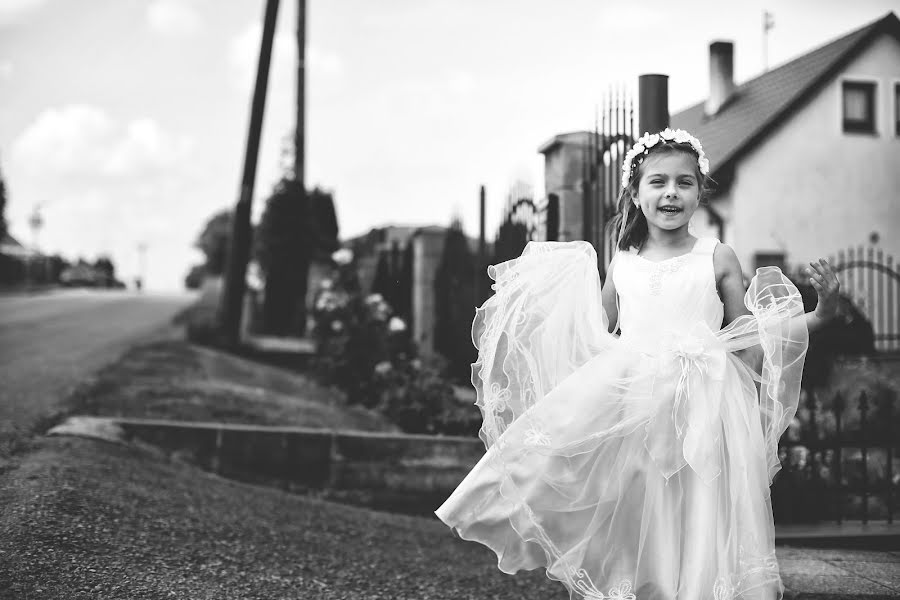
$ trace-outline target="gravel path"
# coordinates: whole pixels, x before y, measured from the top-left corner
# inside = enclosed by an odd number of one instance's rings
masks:
[[[0,598],[15,600],[105,598],[266,599],[465,599],[568,600],[562,584],[548,580],[541,570],[508,575],[498,571],[493,553],[480,545],[452,538],[448,529],[436,520],[375,512],[225,480],[183,464],[171,463],[145,450],[79,438],[38,438],[32,452],[19,455],[0,478]]]

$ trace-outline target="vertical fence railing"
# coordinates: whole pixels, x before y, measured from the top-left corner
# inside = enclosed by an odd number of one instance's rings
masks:
[[[900,265],[895,265],[894,258],[884,253],[882,249],[871,247],[851,247],[828,258],[841,279],[843,290],[871,323],[874,335],[875,349],[880,352],[900,352]]]
[[[814,393],[808,393],[794,424],[782,440],[779,447],[783,470],[776,476],[772,487],[773,505],[776,521],[784,523],[858,520],[867,523],[871,520],[893,522],[897,507],[900,468],[894,462],[900,442],[900,426],[896,408],[897,394],[887,388],[875,394],[864,390],[848,401],[839,392],[823,404]]]
[[[519,256],[529,241],[557,241],[559,237],[560,218],[559,197],[555,194],[551,194],[543,201],[535,201],[531,190],[515,185],[509,192],[507,201],[495,239],[494,256],[493,261],[500,262]]]
[[[594,133],[589,137],[583,196],[585,219],[583,237],[597,249],[600,272],[604,274],[613,254],[614,237],[608,226],[617,211],[617,203],[621,190],[621,169],[624,157],[635,141],[635,116],[633,96],[623,87],[609,89],[600,106],[599,114],[595,119]]]
[[[776,519],[782,522],[858,520],[866,523],[872,520],[893,522],[898,506],[898,489],[900,485],[900,464],[896,461],[900,447],[900,414],[897,390],[876,375],[883,370],[872,365],[900,365],[900,273],[893,258],[878,248],[851,247],[828,257],[841,282],[842,291],[871,324],[875,353],[860,360],[866,366],[854,392],[837,393],[821,402],[815,391],[807,390],[807,401],[798,412],[795,422],[780,443],[783,471],[775,480],[772,490]]]

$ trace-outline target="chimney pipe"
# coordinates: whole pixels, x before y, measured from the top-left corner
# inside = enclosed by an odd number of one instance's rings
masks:
[[[726,41],[715,41],[709,45],[709,96],[706,103],[705,111],[708,116],[715,115],[731,96],[735,87],[733,75],[733,62],[734,46],[732,42]]]
[[[655,133],[664,129],[669,126],[668,94],[668,76],[661,74],[645,74],[638,77],[639,136],[646,132]]]

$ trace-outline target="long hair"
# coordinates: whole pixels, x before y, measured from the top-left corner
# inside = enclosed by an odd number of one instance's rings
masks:
[[[698,154],[689,143],[677,143],[673,141],[660,140],[648,153],[634,158],[634,164],[628,185],[623,188],[617,200],[617,213],[610,221],[608,226],[614,238],[616,248],[620,250],[627,250],[633,247],[639,249],[647,239],[649,232],[647,221],[640,207],[634,205],[633,198],[637,196],[639,184],[642,174],[642,165],[646,158],[651,155],[678,152],[682,152],[691,156],[694,160],[699,190],[700,205],[706,205],[709,192],[708,184],[712,181],[709,177],[702,174],[697,163]]]

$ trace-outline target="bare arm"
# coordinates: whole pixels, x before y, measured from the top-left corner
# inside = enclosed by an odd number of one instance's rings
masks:
[[[744,286],[742,268],[736,255],[731,247],[720,242],[715,248],[713,259],[717,290],[724,306],[724,324],[729,324],[740,316],[750,314],[744,302],[744,297],[746,290]]]
[[[616,291],[613,279],[613,272],[616,261],[616,255],[612,259],[608,268],[606,278],[601,291],[601,299],[604,310],[609,320],[608,329],[609,333],[614,333],[618,319],[618,310],[616,302]]]
[[[731,323],[740,316],[751,314],[744,301],[745,290],[743,274],[739,260],[731,247],[723,243],[718,243],[715,248],[713,259],[717,290],[724,306],[724,325]],[[735,353],[741,360],[757,372],[760,370],[763,356],[761,347],[757,345],[739,351]]]
[[[725,323],[727,324],[742,315],[751,314],[742,301],[745,291],[740,264],[734,252],[729,246],[719,243],[715,249],[714,259],[717,287],[725,308]],[[810,263],[810,268],[805,269],[805,273],[810,277],[809,282],[816,290],[818,295],[818,303],[815,310],[805,314],[805,325],[810,333],[825,325],[837,315],[839,282],[834,272],[824,259]],[[748,364],[757,366],[762,354],[760,347],[753,347],[739,353]]]

